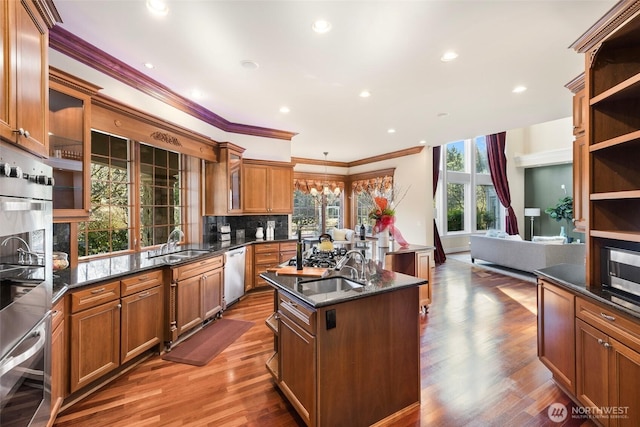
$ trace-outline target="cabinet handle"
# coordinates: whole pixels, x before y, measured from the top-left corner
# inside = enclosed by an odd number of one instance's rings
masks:
[[[22,129],[24,128],[20,128],[12,131],[14,132],[12,133],[16,133],[27,138],[31,137],[30,136],[30,133],[26,130]]]
[[[138,278],[139,281],[144,281],[148,279],[148,277],[149,276],[145,275]]]
[[[148,296],[150,295],[150,291],[146,291],[148,292],[141,293],[137,296],[140,298],[143,298]]]
[[[61,311],[57,310],[54,310],[52,313],[52,318],[57,316],[61,314]]]
[[[609,349],[613,346],[611,344],[601,339],[597,339],[598,343],[599,344],[603,346],[607,349]]]
[[[607,320],[612,321],[612,322],[616,320],[614,316],[611,316],[601,312],[600,314],[601,316],[602,317]]]
[[[105,291],[105,288],[104,287],[102,288],[91,291],[91,294],[96,294],[101,293]]]
[[[296,303],[292,301],[289,302],[289,303],[292,307],[297,308],[297,303]]]

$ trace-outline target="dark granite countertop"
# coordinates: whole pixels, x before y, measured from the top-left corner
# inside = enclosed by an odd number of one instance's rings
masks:
[[[372,275],[365,286],[352,290],[322,293],[311,295],[306,295],[303,288],[302,283],[326,279],[308,278],[301,278],[294,276],[280,276],[273,273],[264,273],[259,275],[266,280],[276,288],[292,295],[313,307],[319,307],[341,303],[382,293],[395,291],[399,289],[426,284],[427,280],[391,271],[378,269],[376,274]],[[335,275],[330,275],[329,277],[335,277]]]
[[[570,290],[598,301],[632,316],[640,320],[640,298],[635,297],[625,294],[600,288],[595,288],[587,287],[586,282],[586,271],[584,265],[561,264],[534,271],[534,273]]]
[[[77,267],[54,272],[53,295],[53,303],[63,296],[66,291],[108,280],[114,279],[148,270],[170,266],[176,266],[202,258],[219,255],[229,250],[255,243],[270,242],[262,239],[249,238],[249,239],[199,244],[183,245],[178,247],[177,251],[192,250],[199,250],[208,252],[181,261],[168,263],[160,258],[149,258],[147,252],[107,257],[79,263]],[[292,239],[276,239],[272,242],[284,242]]]

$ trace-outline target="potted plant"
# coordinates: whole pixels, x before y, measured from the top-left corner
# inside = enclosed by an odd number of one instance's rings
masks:
[[[573,200],[572,196],[566,196],[558,200],[560,201],[555,205],[557,206],[547,208],[545,211],[552,218],[559,222],[565,219],[569,225],[573,219]],[[564,230],[564,226],[561,226],[561,230],[560,234],[566,237],[566,233]]]

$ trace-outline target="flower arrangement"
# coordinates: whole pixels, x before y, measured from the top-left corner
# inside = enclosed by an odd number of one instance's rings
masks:
[[[408,190],[402,192],[394,186],[390,191],[386,191],[384,194],[368,193],[369,199],[364,203],[368,204],[368,218],[372,220],[373,224],[373,233],[376,234],[388,230],[397,242],[402,246],[409,246],[400,231],[395,228],[395,210],[406,194]],[[393,196],[400,195],[398,201],[394,202]]]

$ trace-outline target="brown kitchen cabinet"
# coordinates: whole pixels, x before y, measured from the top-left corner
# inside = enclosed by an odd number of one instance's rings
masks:
[[[68,362],[67,345],[65,330],[65,319],[64,298],[60,298],[54,305],[52,309],[51,319],[52,323],[51,327],[52,331],[51,346],[51,419],[55,419],[62,405],[63,400],[67,396],[68,370]]]
[[[0,137],[7,141],[15,144],[30,152],[42,157],[47,157],[48,153],[47,117],[48,107],[48,30],[57,22],[61,20],[52,2],[38,2],[38,7],[31,1],[8,0],[3,2],[0,8],[0,21],[2,25],[0,31],[0,70]]]
[[[571,394],[575,394],[576,389],[575,378],[576,365],[575,348],[575,295],[543,279],[538,279],[537,297],[538,301],[538,356],[542,362],[552,373],[555,381]]]
[[[49,68],[49,158],[47,162],[53,169],[53,175],[55,182],[53,189],[53,209],[54,221],[59,222],[79,221],[88,219],[90,207],[90,187],[86,184],[90,182],[91,98],[100,88],[89,83],[78,79],[54,68]]]
[[[617,418],[604,416],[596,419],[600,424],[607,426],[635,426],[640,418],[640,392],[637,386],[640,380],[640,326],[635,320],[605,306],[578,296],[576,302],[576,396],[585,407],[596,408],[621,408],[625,417]]]
[[[118,281],[102,283],[73,292],[69,295],[71,311],[70,320],[70,392],[72,393],[90,384],[162,342],[163,299],[162,295],[163,271],[159,269],[130,276]]]
[[[167,309],[168,317],[168,333],[166,340],[170,346],[183,334],[199,326],[208,319],[221,313],[223,297],[223,277],[224,256],[215,256],[184,264],[170,269],[170,279],[169,296],[166,301],[168,305]]]
[[[293,212],[293,168],[291,164],[278,162],[269,162],[245,159],[243,163],[243,212],[254,214],[289,214]]]
[[[384,261],[383,268],[390,271],[393,271],[417,277],[427,279],[428,283],[420,286],[419,297],[419,309],[424,313],[428,312],[428,308],[432,301],[431,294],[431,280],[432,276],[431,271],[433,256],[433,249],[422,247],[418,249],[412,249],[411,244],[407,249],[401,248],[396,251],[390,251],[385,248],[380,248]]]
[[[253,271],[253,288],[269,285],[265,280],[260,277],[260,274],[267,272],[271,268],[276,267],[285,262],[296,254],[295,249],[295,241],[291,242],[275,242],[271,241],[266,243],[257,243],[253,245],[253,251],[254,255],[253,262],[254,266]]]
[[[316,308],[277,287],[274,296],[274,312],[265,322],[274,335],[274,350],[266,365],[276,384],[308,426],[371,425],[405,408],[419,404],[420,397],[419,372],[419,316],[405,308],[418,302],[418,288],[407,288]]]
[[[244,186],[242,179],[242,155],[245,149],[228,142],[220,142],[218,150],[218,162],[205,162],[205,192],[204,203],[205,215],[231,215],[242,214],[243,210],[242,201],[242,191]]]
[[[588,125],[589,106],[588,103],[587,91],[585,87],[585,75],[583,73],[564,86],[573,92],[573,131],[574,137],[572,158],[573,156],[573,216],[574,231],[582,233],[586,233],[588,219],[587,218],[589,198],[589,190],[588,185],[589,169],[588,165],[589,157],[589,149],[587,141],[586,132]]]

